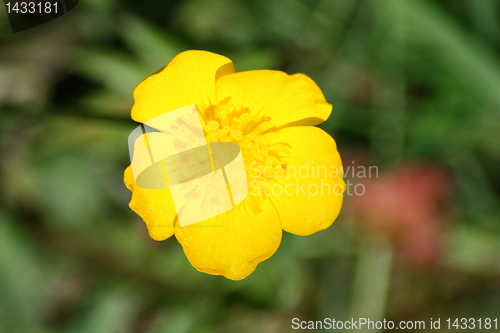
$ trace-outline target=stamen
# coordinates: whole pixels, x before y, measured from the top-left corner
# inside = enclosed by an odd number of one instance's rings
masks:
[[[270,119],[259,119],[249,114],[247,110],[235,111],[232,104],[224,104],[213,107],[215,119],[206,119],[204,130],[208,142],[231,142],[240,146],[242,152],[248,178],[248,182],[254,181],[253,186],[260,184],[265,187],[266,182],[272,181],[276,177],[282,177],[284,171],[286,171],[286,165],[282,159],[291,153],[289,145],[277,141],[279,136],[277,132],[266,132],[274,127],[269,121]],[[263,202],[266,198],[264,189],[260,195],[254,195],[253,202],[251,206],[253,211],[257,212],[261,210]],[[271,145],[268,140],[271,140]]]

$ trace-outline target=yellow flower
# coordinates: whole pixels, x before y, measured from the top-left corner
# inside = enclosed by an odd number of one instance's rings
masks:
[[[319,87],[308,77],[302,74],[288,75],[282,71],[264,70],[236,72],[233,63],[227,57],[204,51],[187,51],[178,55],[164,68],[145,79],[134,91],[135,104],[132,109],[132,117],[136,122],[144,123],[169,111],[195,104],[208,142],[233,142],[241,147],[248,184],[248,195],[242,202],[226,212],[199,223],[181,227],[169,189],[147,189],[137,186],[130,166],[125,170],[125,183],[132,192],[130,206],[146,223],[150,236],[156,240],[164,240],[175,234],[191,264],[199,271],[236,280],[244,278],[254,271],[257,264],[273,255],[281,242],[282,230],[298,235],[310,235],[331,225],[340,212],[343,192],[345,188],[340,158],[334,141],[325,131],[313,126],[326,121],[333,108],[327,103]]]

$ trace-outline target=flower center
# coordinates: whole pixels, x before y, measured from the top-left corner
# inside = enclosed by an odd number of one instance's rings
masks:
[[[249,187],[249,194],[252,195],[251,187],[260,187],[273,182],[278,178],[283,176],[286,171],[286,165],[283,161],[284,157],[289,156],[291,151],[289,145],[279,141],[279,135],[268,119],[253,116],[246,110],[235,111],[231,104],[223,104],[215,107],[211,111],[206,113],[204,130],[206,138],[208,142],[231,142],[237,144],[241,149],[245,165]],[[264,191],[257,191],[258,195],[253,195],[265,199]],[[256,206],[261,206],[262,200],[257,200],[261,203]]]

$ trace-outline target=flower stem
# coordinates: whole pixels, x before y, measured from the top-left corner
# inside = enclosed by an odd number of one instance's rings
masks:
[[[365,318],[374,321],[383,320],[385,312],[387,296],[389,287],[393,260],[393,250],[392,246],[388,240],[375,244],[371,239],[362,238],[359,243],[358,256],[356,265],[349,311],[347,320],[354,319]],[[376,332],[381,330],[370,328],[365,325],[359,332]]]

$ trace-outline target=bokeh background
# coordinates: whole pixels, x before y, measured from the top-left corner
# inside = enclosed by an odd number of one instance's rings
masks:
[[[291,332],[292,317],[307,320],[368,318],[395,320],[422,320],[456,318],[499,318],[500,310],[500,0],[242,0],[82,0],[70,13],[45,25],[12,34],[3,5],[0,12],[0,333],[126,333]],[[351,171],[373,165],[372,174],[349,173],[347,180],[358,187],[345,197],[343,212],[332,227],[306,238],[285,233],[279,251],[247,278],[237,282],[197,272],[187,261],[175,237],[161,243],[150,240],[143,222],[127,207],[131,195],[122,183],[123,169],[128,165],[127,136],[136,125],[129,117],[134,87],[148,75],[167,64],[179,51],[198,48],[226,55],[234,61],[238,70],[271,69],[306,73],[317,82],[335,108],[329,120],[321,126],[335,138],[344,161]]]

